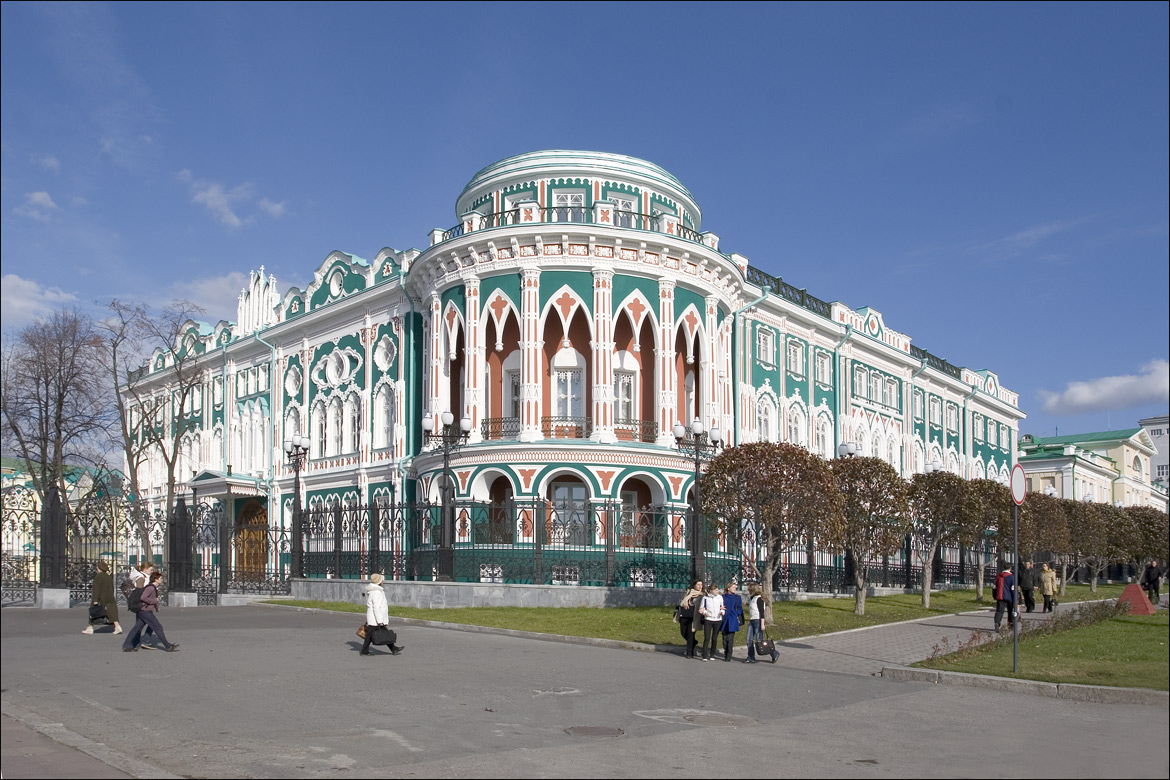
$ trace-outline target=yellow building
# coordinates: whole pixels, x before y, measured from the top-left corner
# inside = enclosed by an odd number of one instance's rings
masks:
[[[1037,437],[1026,434],[1020,436],[1018,461],[1025,471],[1029,491],[1046,492],[1057,497],[1123,506],[1148,506],[1167,511],[1167,495],[1165,489],[1152,481],[1152,462],[1158,451],[1144,428],[1136,428],[1050,437]]]

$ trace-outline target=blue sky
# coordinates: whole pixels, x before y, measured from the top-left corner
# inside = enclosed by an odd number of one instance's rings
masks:
[[[887,325],[954,364],[995,370],[1029,415],[1020,430],[1042,435],[1126,427],[1170,407],[1168,368],[1168,7],[1167,3],[905,4],[202,3],[2,4],[2,205],[2,321],[5,334],[62,305],[90,309],[115,297],[161,304],[180,296],[204,305],[208,320],[235,319],[235,300],[250,270],[264,266],[282,288],[305,285],[330,250],[372,258],[382,248],[426,247],[428,230],[455,225],[454,199],[477,169],[509,155],[544,148],[603,150],[646,158],[676,174],[703,208],[703,227],[756,266],[822,298],[881,310]]]

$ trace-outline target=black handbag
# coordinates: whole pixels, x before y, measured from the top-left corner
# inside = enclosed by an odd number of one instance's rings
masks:
[[[97,604],[92,604],[89,608],[89,619],[91,623],[104,622],[109,622],[107,612],[105,606],[99,603]]]
[[[376,626],[368,629],[372,635],[370,644],[391,646],[397,641],[396,632],[383,626]]]
[[[775,644],[773,640],[768,637],[765,631],[754,641],[754,648],[756,656],[772,656],[775,651]]]

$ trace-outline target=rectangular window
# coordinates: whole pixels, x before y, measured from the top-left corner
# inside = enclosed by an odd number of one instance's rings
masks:
[[[509,393],[504,405],[505,415],[514,418],[521,418],[521,384],[519,371],[511,371],[506,373],[505,380],[505,385],[508,389]]]
[[[875,372],[870,376],[870,399],[875,402],[880,402],[882,398],[882,379],[880,375]]]
[[[634,414],[635,378],[633,373],[625,371],[616,371],[614,383],[615,415],[617,423],[632,423],[635,419]]]
[[[865,398],[868,385],[866,370],[860,367],[856,367],[854,373],[854,384],[853,391],[855,396],[861,398]]]
[[[984,419],[981,415],[975,414],[972,421],[973,436],[976,441],[982,441],[984,438]]]
[[[893,379],[887,378],[885,383],[883,399],[883,403],[889,407],[895,407],[898,405],[897,401],[898,395],[897,382]]]
[[[582,378],[580,370],[556,370],[554,378],[554,416],[574,418],[583,416]]]
[[[799,342],[790,340],[787,345],[787,354],[788,370],[792,373],[799,376],[803,376],[805,372],[804,365],[804,352],[803,345]]]
[[[774,334],[766,328],[762,327],[757,327],[756,334],[757,358],[760,362],[770,365],[775,365],[775,347]]]
[[[957,407],[948,404],[946,410],[947,429],[953,431],[958,431],[958,412]]]
[[[915,419],[920,420],[924,419],[924,411],[923,407],[924,401],[922,392],[916,391],[913,394],[913,414]]]
[[[822,384],[831,384],[831,360],[828,354],[818,352],[815,357],[816,365],[816,381]]]
[[[1165,464],[1161,464],[1157,466],[1157,480],[1165,480],[1170,474],[1170,465]]]
[[[565,190],[553,192],[553,221],[560,222],[585,222],[585,195],[584,191]]]
[[[611,193],[605,197],[609,200],[614,203],[615,210],[614,219],[614,225],[621,227],[637,227],[640,225],[635,224],[636,219],[635,208],[635,201],[631,198],[619,196]]]
[[[941,427],[942,421],[942,409],[940,399],[933,397],[930,400],[930,423],[937,427]]]
[[[997,446],[997,442],[998,438],[997,434],[998,425],[993,421],[989,421],[987,425],[987,443],[992,446]]]

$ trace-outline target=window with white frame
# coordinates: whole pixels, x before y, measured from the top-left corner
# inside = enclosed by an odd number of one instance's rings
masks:
[[[787,366],[789,371],[794,374],[800,376],[804,376],[805,372],[804,360],[805,358],[804,347],[799,341],[793,340],[789,340],[787,344]]]
[[[913,415],[915,419],[920,420],[924,419],[924,400],[922,392],[916,390],[913,393]]]
[[[816,452],[826,459],[832,458],[832,447],[830,435],[830,427],[828,421],[823,418],[818,421],[816,429]]]
[[[957,407],[949,403],[946,408],[946,422],[948,430],[954,431],[958,431],[958,411]]]
[[[336,455],[342,453],[343,433],[343,424],[344,416],[342,403],[339,398],[335,398],[330,404],[328,425],[329,431],[329,444],[325,454],[330,455]]]
[[[888,377],[885,381],[883,399],[883,403],[889,407],[898,407],[898,390],[897,381]]]
[[[579,417],[583,416],[582,372],[578,369],[558,369],[554,371],[553,404],[553,417]]]
[[[828,353],[817,352],[815,356],[815,378],[818,383],[825,384],[831,384],[831,359]]]
[[[757,402],[756,415],[756,428],[757,440],[763,442],[774,440],[774,430],[775,408],[770,399],[762,398]]]
[[[581,190],[556,190],[553,194],[553,222],[585,222],[585,192]]]
[[[614,392],[615,416],[616,422],[629,424],[635,421],[635,385],[636,375],[630,371],[615,371],[614,380]]]
[[[756,333],[756,337],[757,359],[761,362],[770,365],[775,365],[775,337],[773,332],[768,328],[761,326],[757,326]]]
[[[973,414],[972,419],[972,432],[973,438],[977,441],[982,441],[985,435],[984,430],[984,419],[982,415],[978,414]]]
[[[517,370],[505,372],[505,382],[506,394],[503,407],[508,417],[519,418],[521,415],[521,372]]]
[[[606,198],[614,203],[615,212],[614,217],[614,225],[621,227],[629,227],[634,226],[635,214],[635,201],[631,196],[612,193],[608,193]]]
[[[806,442],[805,431],[805,418],[803,413],[799,408],[791,407],[788,413],[788,442],[800,446],[805,446]]]
[[[392,387],[384,384],[379,390],[375,400],[374,449],[382,449],[391,446],[392,440],[392,431],[394,423],[394,401]]]
[[[882,401],[882,377],[877,373],[875,372],[871,374],[870,381],[870,393],[869,398],[876,403]]]
[[[865,398],[868,385],[867,371],[861,367],[855,367],[854,372],[853,392],[854,396],[861,398]]]
[[[941,426],[942,422],[942,407],[941,400],[935,397],[931,397],[929,405],[930,409],[930,423],[935,426]]]
[[[987,443],[991,446],[998,446],[998,425],[993,421],[988,421],[986,429],[986,435]]]

